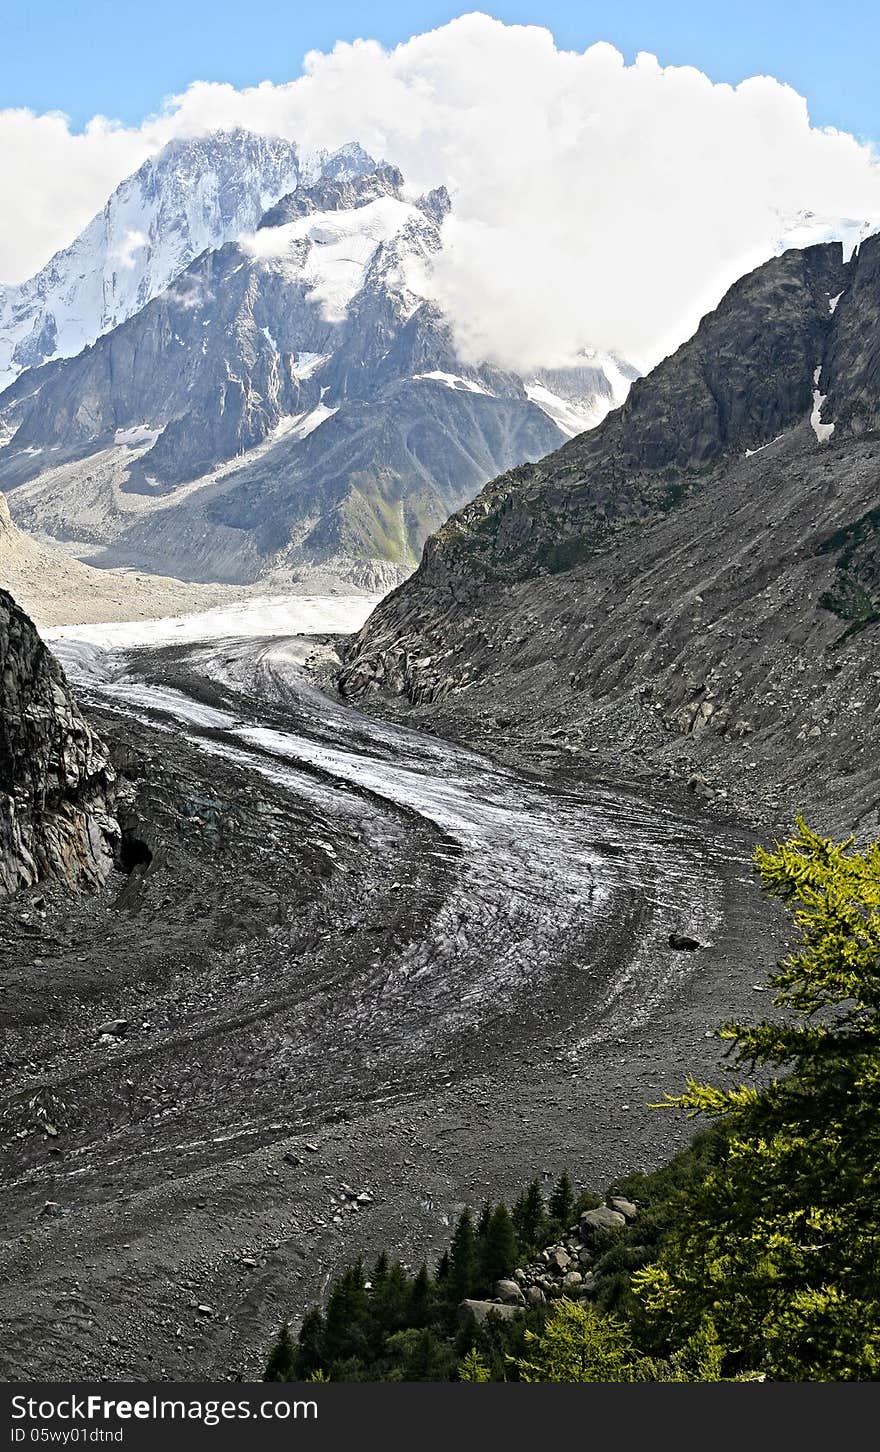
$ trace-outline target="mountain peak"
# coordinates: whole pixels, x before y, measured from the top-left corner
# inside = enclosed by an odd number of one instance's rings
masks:
[[[303,157],[293,141],[237,128],[172,139],[119,185],[101,211],[69,246],[54,256],[34,277],[24,283],[0,288],[0,391],[22,371],[55,358],[71,357],[128,318],[171,283],[197,256],[257,227],[267,210],[280,198],[294,193],[303,184],[344,183],[378,169],[375,160],[355,141],[335,151]]]

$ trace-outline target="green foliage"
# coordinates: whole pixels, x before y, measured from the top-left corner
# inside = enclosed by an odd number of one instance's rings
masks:
[[[643,1356],[634,1344],[629,1326],[617,1317],[601,1313],[594,1307],[563,1299],[556,1303],[541,1332],[526,1332],[528,1356],[516,1360],[519,1379],[526,1382],[601,1383],[643,1382],[698,1382],[719,1380],[723,1351],[711,1323],[706,1323],[680,1350],[667,1360],[657,1360]]]
[[[788,1071],[759,1089],[746,1084],[724,1090],[692,1081],[676,1103],[690,1114],[706,1114],[726,1124],[721,1157],[684,1204],[665,1238],[656,1265],[636,1273],[635,1283],[654,1322],[665,1329],[672,1343],[693,1333],[709,1315],[728,1351],[727,1369],[785,1380],[876,1379],[880,1371],[880,843],[863,853],[819,836],[799,820],[797,837],[769,852],[758,850],[756,861],[765,890],[784,901],[800,934],[795,951],[778,965],[770,980],[780,1016],[751,1027],[732,1022],[719,1029],[736,1066]]]
[[[516,1362],[520,1380],[527,1382],[620,1382],[632,1380],[633,1349],[626,1326],[613,1317],[599,1315],[593,1308],[562,1299],[554,1307],[541,1334],[527,1333],[529,1356]]]
[[[461,1363],[458,1374],[458,1381],[476,1383],[488,1383],[491,1379],[491,1374],[489,1368],[481,1358],[475,1348],[471,1348],[466,1354]]]

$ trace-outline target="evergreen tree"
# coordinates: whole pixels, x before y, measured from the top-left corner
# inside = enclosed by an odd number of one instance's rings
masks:
[[[518,1198],[514,1206],[511,1216],[520,1245],[524,1248],[537,1249],[541,1243],[546,1223],[546,1209],[538,1180],[534,1178],[528,1187]]]
[[[296,1349],[290,1333],[289,1323],[283,1322],[277,1338],[271,1350],[263,1380],[270,1382],[289,1381],[293,1379],[296,1365]]]
[[[556,1183],[548,1202],[548,1208],[551,1218],[558,1223],[561,1229],[566,1229],[570,1227],[574,1211],[575,1198],[572,1183],[567,1173],[563,1171]]]
[[[365,1288],[363,1267],[360,1259],[355,1265],[348,1267],[334,1283],[328,1300],[324,1331],[324,1347],[327,1363],[359,1356],[366,1349],[370,1309]]]
[[[319,1307],[313,1307],[304,1317],[299,1334],[295,1362],[295,1376],[288,1379],[309,1380],[322,1369],[324,1360],[324,1318]]]
[[[472,1295],[479,1271],[477,1247],[477,1240],[469,1208],[466,1206],[459,1219],[450,1248],[448,1281],[448,1298],[454,1305]]]
[[[373,1272],[371,1283],[374,1292],[381,1289],[387,1279],[389,1271],[389,1258],[387,1252],[383,1250],[379,1255],[376,1261]]]
[[[486,1230],[480,1245],[480,1270],[482,1280],[488,1289],[492,1288],[498,1279],[509,1276],[516,1267],[519,1253],[515,1230],[508,1210],[504,1202],[500,1202],[490,1214]]]
[[[387,1272],[373,1292],[370,1304],[376,1333],[380,1338],[393,1333],[407,1324],[407,1318],[410,1294],[410,1281],[399,1261],[394,1261],[388,1268]]]
[[[472,1347],[466,1354],[460,1364],[458,1372],[458,1378],[460,1382],[481,1383],[488,1383],[491,1379],[490,1370],[483,1361],[476,1349]]]
[[[408,1324],[417,1327],[423,1327],[428,1323],[434,1304],[434,1289],[426,1264],[423,1262],[410,1287],[408,1309]]]
[[[450,1259],[448,1250],[444,1250],[435,1270],[435,1283],[439,1291],[444,1292],[447,1288],[447,1284],[450,1271]]]
[[[726,1125],[717,1161],[684,1201],[662,1244],[657,1263],[633,1277],[656,1324],[666,1327],[672,1342],[696,1335],[709,1315],[727,1355],[725,1373],[755,1373],[781,1380],[870,1380],[880,1378],[880,1020],[880,842],[862,852],[816,835],[799,819],[797,837],[755,857],[765,890],[783,901],[800,933],[796,947],[769,978],[781,1016],[752,1027],[730,1022],[719,1030],[738,1067],[785,1072],[764,1087],[717,1088],[692,1081],[677,1103],[691,1114],[707,1114]]]

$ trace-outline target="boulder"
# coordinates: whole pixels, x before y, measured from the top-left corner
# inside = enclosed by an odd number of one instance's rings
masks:
[[[637,1206],[631,1201],[625,1198],[619,1197],[611,1197],[609,1203],[612,1208],[629,1220],[636,1218],[638,1213]]]
[[[512,1319],[521,1313],[522,1307],[487,1300],[469,1299],[462,1300],[458,1308],[458,1317],[460,1324],[465,1325],[472,1318],[478,1324],[484,1324],[491,1315],[495,1315],[503,1319]]]
[[[106,1021],[97,1027],[95,1031],[97,1035],[105,1035],[115,1037],[123,1037],[127,1034],[131,1021],[121,1018]]]
[[[585,1211],[580,1218],[581,1235],[591,1236],[596,1230],[615,1229],[623,1227],[626,1223],[624,1215],[618,1211],[607,1206],[601,1206],[596,1209]]]
[[[515,1280],[505,1278],[498,1281],[495,1286],[495,1296],[505,1304],[518,1305],[525,1304],[525,1299],[522,1290]]]
[[[539,1285],[533,1285],[528,1287],[526,1294],[526,1302],[529,1307],[534,1307],[545,1304],[546,1298],[545,1293]]]
[[[671,948],[678,951],[694,951],[699,949],[701,945],[698,940],[688,935],[674,932],[669,935],[668,942]]]
[[[568,1293],[574,1293],[579,1291],[583,1282],[583,1278],[580,1272],[576,1271],[570,1271],[565,1275],[562,1283],[564,1291]]]
[[[561,1246],[556,1246],[551,1249],[548,1262],[552,1270],[563,1273],[567,1270],[571,1263],[571,1257],[566,1249]]]

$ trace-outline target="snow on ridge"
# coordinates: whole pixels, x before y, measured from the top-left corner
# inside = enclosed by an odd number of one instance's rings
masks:
[[[880,218],[820,217],[811,212],[802,212],[778,239],[776,247],[777,256],[792,248],[802,249],[815,245],[833,242],[841,242],[843,263],[847,264],[858,251],[862,242],[880,230]]]
[[[362,286],[369,267],[379,248],[393,239],[419,214],[413,205],[391,196],[381,196],[361,206],[335,211],[313,213],[277,227],[265,227],[239,237],[238,242],[243,251],[259,264],[280,267],[291,281],[304,283],[307,297],[320,305],[324,319],[329,322],[343,322],[350,303]]]
[[[496,397],[491,391],[473,380],[439,370],[434,370],[413,375],[415,380],[433,381],[438,382],[455,391],[467,391],[489,397]]]
[[[589,410],[578,406],[564,399],[537,381],[525,384],[525,391],[529,399],[534,403],[569,437],[573,437],[597,425],[613,406],[613,400],[607,400],[607,408],[599,405]]]

